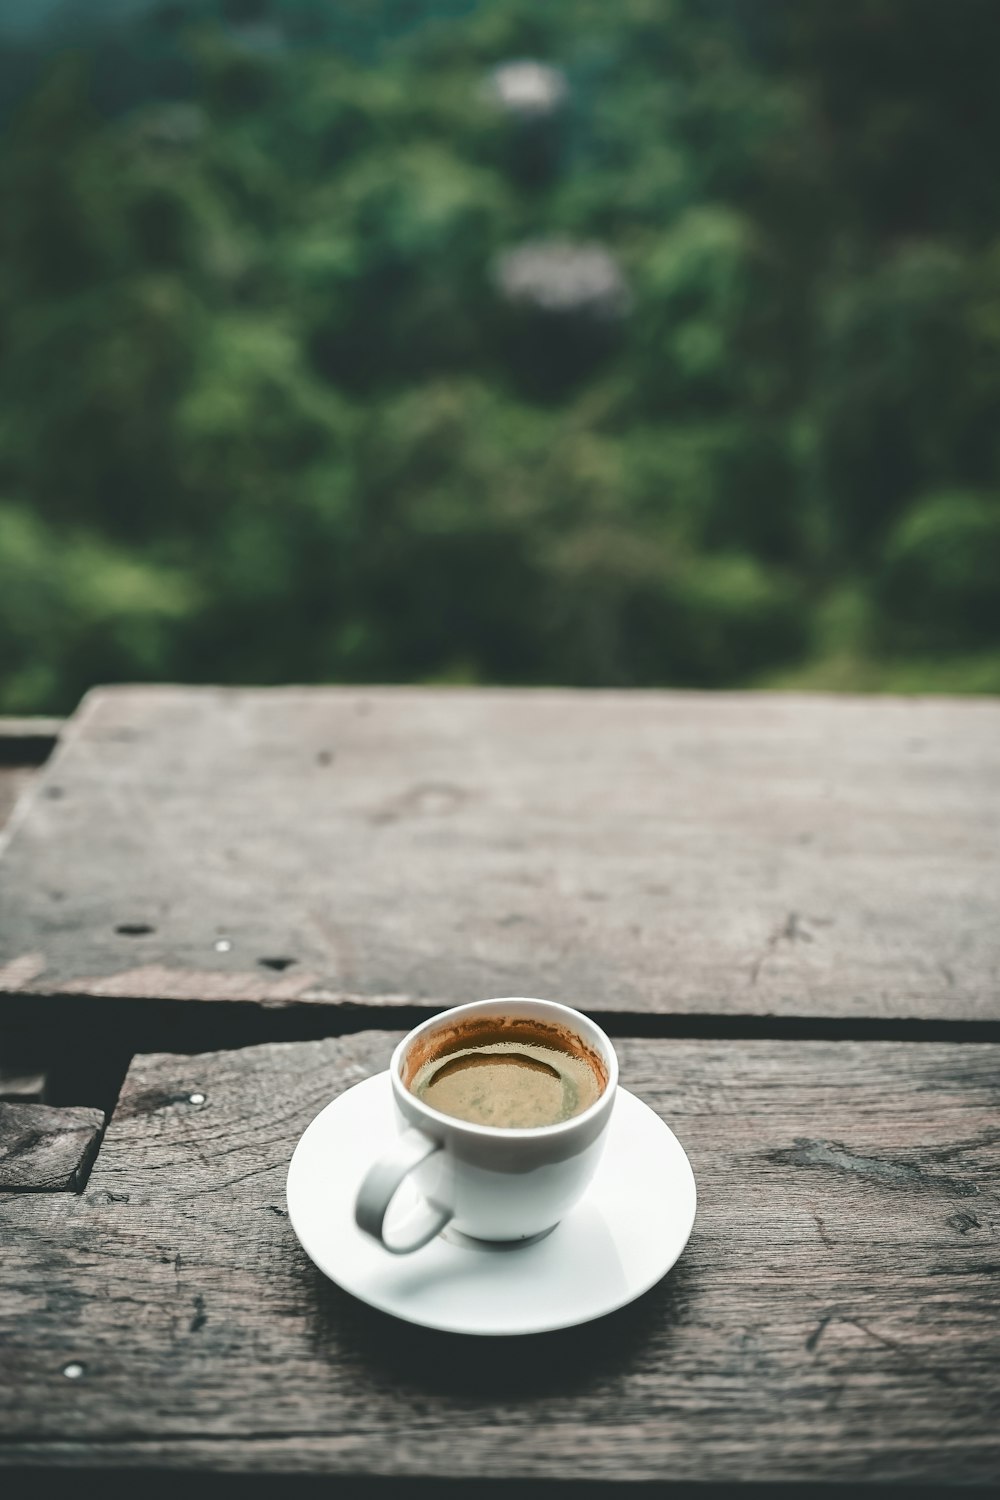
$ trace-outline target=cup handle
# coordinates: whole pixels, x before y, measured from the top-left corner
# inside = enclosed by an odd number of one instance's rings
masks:
[[[409,1215],[402,1226],[402,1234],[390,1241],[385,1238],[384,1222],[395,1193],[409,1173],[436,1152],[442,1149],[442,1145],[415,1127],[402,1134],[389,1154],[370,1168],[360,1186],[355,1206],[355,1217],[358,1227],[376,1239],[391,1253],[404,1254],[417,1250],[434,1238],[454,1216],[453,1210],[431,1203],[424,1202]]]

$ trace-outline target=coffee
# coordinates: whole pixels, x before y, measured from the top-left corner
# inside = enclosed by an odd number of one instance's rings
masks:
[[[556,1124],[579,1115],[597,1101],[607,1085],[608,1072],[601,1058],[579,1036],[561,1026],[525,1017],[480,1017],[420,1039],[407,1058],[403,1079],[408,1090],[433,1109],[471,1123],[493,1127],[529,1128]]]

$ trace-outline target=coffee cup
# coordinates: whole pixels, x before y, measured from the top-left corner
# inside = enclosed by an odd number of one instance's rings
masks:
[[[448,1226],[473,1240],[512,1243],[534,1239],[553,1229],[586,1190],[603,1150],[618,1083],[618,1061],[608,1036],[585,1015],[555,1002],[519,997],[486,1000],[449,1009],[416,1027],[396,1047],[389,1067],[393,1107],[400,1134],[392,1149],[369,1169],[359,1188],[354,1211],[358,1226],[396,1255],[418,1250]],[[390,1207],[404,1183],[416,1190],[417,1202],[401,1224]]]

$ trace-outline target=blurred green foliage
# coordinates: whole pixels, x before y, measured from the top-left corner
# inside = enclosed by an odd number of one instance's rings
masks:
[[[505,0],[329,5],[313,0],[175,0],[133,7],[114,24],[71,4],[61,30],[6,37],[0,80],[5,139],[0,171],[0,711],[63,711],[94,681],[158,678],[255,682],[377,679],[1000,690],[1000,95],[994,76],[1000,21],[995,2],[763,0],[751,6],[716,0]],[[615,323],[510,307],[497,290],[497,257],[540,238],[603,245],[618,259],[630,292],[629,314]],[[499,62],[537,57],[565,74],[567,101],[548,115],[516,118],[488,98],[482,82]]]

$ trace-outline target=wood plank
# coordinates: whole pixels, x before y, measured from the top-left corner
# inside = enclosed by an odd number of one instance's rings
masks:
[[[835,698],[764,694],[599,693],[406,689],[243,690],[139,688],[95,692],[67,728],[0,860],[0,995],[144,998],[287,1005],[439,1005],[492,994],[540,994],[596,1011],[804,1017],[1000,1019],[1000,701]]]
[[[0,1101],[0,1192],[73,1192],[80,1188],[97,1147],[105,1116],[97,1108],[56,1108],[39,1103]]]
[[[592,1326],[529,1340],[485,1341],[426,1333],[370,1311],[324,1280],[300,1252],[285,1215],[284,1174],[298,1133],[332,1095],[387,1063],[395,1036],[372,1033],[319,1042],[267,1045],[224,1054],[135,1058],[87,1190],[81,1198],[14,1199],[0,1206],[5,1248],[0,1379],[0,1461],[229,1471],[594,1480],[884,1480],[986,1482],[1000,1477],[995,1381],[1000,1357],[1000,1047],[989,1045],[627,1041],[620,1044],[624,1081],[669,1121],[689,1150],[700,1189],[695,1234],[674,1272],[636,1305]]]

